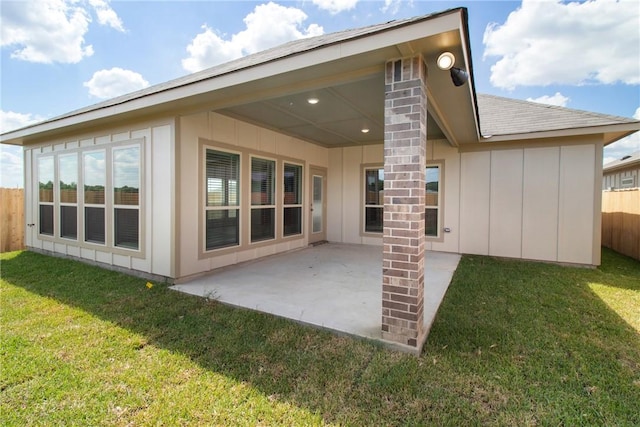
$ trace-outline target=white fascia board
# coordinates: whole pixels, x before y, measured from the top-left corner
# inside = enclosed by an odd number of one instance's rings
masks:
[[[622,138],[640,130],[640,122],[624,123],[600,126],[554,130],[546,131],[499,135],[485,136],[481,136],[481,142],[498,142],[520,140],[551,138],[573,136],[601,134],[614,133],[620,133],[619,137],[607,142],[607,144],[616,140]]]

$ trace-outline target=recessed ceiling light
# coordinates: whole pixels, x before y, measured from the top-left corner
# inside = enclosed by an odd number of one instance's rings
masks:
[[[438,57],[437,61],[437,65],[440,69],[444,70],[448,70],[452,68],[455,62],[455,56],[450,52],[444,52]]]
[[[314,97],[311,98],[309,98],[308,97],[307,102],[310,104],[314,105],[318,103],[319,101],[319,99]]]
[[[361,132],[366,134],[367,133],[370,131],[369,129],[365,127],[366,128],[363,128],[362,127]]]

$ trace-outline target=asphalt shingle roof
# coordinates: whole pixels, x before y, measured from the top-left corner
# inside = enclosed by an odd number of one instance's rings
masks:
[[[483,94],[477,94],[478,107],[479,111],[481,132],[482,136],[490,136],[520,134],[611,125],[626,123],[636,123],[634,119],[597,113],[538,103]]]
[[[607,170],[616,168],[621,167],[635,163],[640,162],[640,151],[636,151],[630,155],[624,157],[620,159],[615,160],[608,163],[603,166],[603,170]]]

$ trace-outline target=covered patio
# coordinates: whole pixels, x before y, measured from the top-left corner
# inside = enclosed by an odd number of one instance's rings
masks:
[[[223,303],[268,313],[336,332],[380,341],[391,346],[414,352],[421,350],[383,340],[380,321],[382,310],[382,247],[376,246],[327,243],[281,254],[221,269],[213,273],[173,287],[177,291],[214,299]],[[460,259],[458,254],[435,252],[426,252],[425,261],[424,325],[427,332],[430,327]]]

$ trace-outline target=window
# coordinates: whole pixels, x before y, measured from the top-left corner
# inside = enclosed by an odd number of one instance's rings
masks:
[[[632,176],[629,177],[621,178],[621,188],[633,188],[634,186],[634,177]]]
[[[105,151],[85,153],[83,157],[84,202],[84,240],[90,243],[105,244],[105,188],[106,182]]]
[[[207,149],[205,159],[206,188],[205,201],[205,249],[210,250],[239,245],[239,191],[240,155],[216,150]]]
[[[439,237],[439,225],[440,193],[439,189],[440,175],[440,167],[436,165],[430,165],[426,167],[425,196],[425,235],[428,237]]]
[[[364,170],[365,176],[365,185],[364,226],[364,231],[372,233],[383,233],[384,191],[384,168],[368,168]],[[425,170],[425,235],[428,237],[439,237],[440,223],[440,165],[428,165]]]
[[[77,239],[77,205],[78,160],[77,153],[67,155],[58,156],[59,193],[60,223],[60,237],[70,239]]]
[[[275,161],[253,157],[251,160],[251,242],[275,239]]]
[[[367,232],[381,233],[383,230],[383,219],[384,203],[383,199],[384,193],[384,169],[379,168],[373,169],[365,169],[365,212],[364,231]]]
[[[40,234],[54,236],[54,159],[52,155],[49,157],[41,157],[38,161],[38,175],[39,197],[39,230]]]
[[[140,167],[140,146],[130,146],[121,148],[114,148],[112,152],[113,160],[113,182],[114,246],[132,249],[139,249],[139,221]]]
[[[284,163],[283,186],[284,199],[283,206],[283,235],[288,236],[302,234],[302,166]]]

